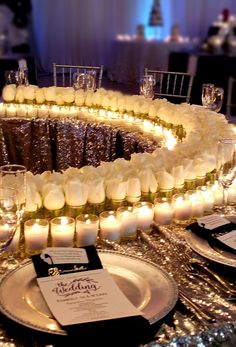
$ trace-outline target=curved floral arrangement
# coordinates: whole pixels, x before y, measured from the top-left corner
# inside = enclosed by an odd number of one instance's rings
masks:
[[[43,204],[46,209],[53,210],[61,209],[65,204],[71,206],[78,206],[83,205],[87,202],[94,204],[103,202],[105,198],[119,200],[126,199],[130,201],[138,197],[143,193],[154,193],[158,190],[167,190],[182,187],[185,182],[202,178],[215,169],[217,142],[219,138],[228,137],[236,137],[233,126],[229,124],[223,115],[205,109],[199,106],[186,104],[175,105],[164,99],[149,100],[137,95],[128,96],[118,92],[106,90],[102,88],[94,92],[75,91],[71,88],[54,87],[42,88],[35,86],[19,86],[9,85],[3,88],[3,98],[5,102],[31,103],[38,110],[46,104],[53,104],[59,107],[66,105],[94,107],[101,108],[122,114],[127,113],[145,117],[151,120],[160,122],[163,124],[182,125],[185,131],[185,137],[175,145],[172,150],[165,148],[158,148],[152,153],[137,153],[132,155],[131,160],[117,159],[113,162],[102,162],[98,167],[86,166],[82,168],[69,168],[62,173],[54,172],[45,172],[40,175],[34,175],[29,172],[27,179],[27,211],[35,211]]]

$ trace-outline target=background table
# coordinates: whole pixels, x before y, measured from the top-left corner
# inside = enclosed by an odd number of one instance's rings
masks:
[[[140,77],[144,74],[144,70],[146,67],[153,69],[167,70],[168,68],[169,56],[170,52],[176,51],[191,50],[196,47],[196,43],[191,42],[185,43],[178,43],[174,42],[170,43],[155,40],[151,41],[141,40],[120,41],[122,40],[113,41],[112,52],[108,66],[108,78],[113,81],[125,83],[134,83],[139,82]]]

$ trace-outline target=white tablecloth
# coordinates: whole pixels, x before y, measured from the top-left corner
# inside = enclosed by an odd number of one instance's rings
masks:
[[[136,41],[138,40],[124,41],[118,40],[113,42],[112,52],[108,66],[108,78],[113,81],[125,83],[133,83],[138,82],[140,78],[144,73],[144,69],[147,68],[164,70],[168,69],[169,54],[173,51],[188,51],[195,48],[196,44],[191,42],[185,43],[169,43],[161,41]]]

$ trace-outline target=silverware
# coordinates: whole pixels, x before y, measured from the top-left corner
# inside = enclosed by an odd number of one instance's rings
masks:
[[[210,323],[214,323],[216,320],[210,313],[203,309],[200,305],[196,303],[179,287],[179,296],[182,301],[191,312],[194,313],[199,320],[204,322],[205,321]]]

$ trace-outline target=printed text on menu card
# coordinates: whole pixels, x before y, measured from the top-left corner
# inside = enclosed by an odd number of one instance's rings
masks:
[[[41,291],[52,313],[57,321],[62,325],[67,325],[119,318],[123,317],[134,316],[142,314],[139,310],[135,308],[122,292],[116,284],[109,273],[104,269],[100,269],[84,272],[80,272],[58,276],[46,277],[38,278],[37,280]]]

